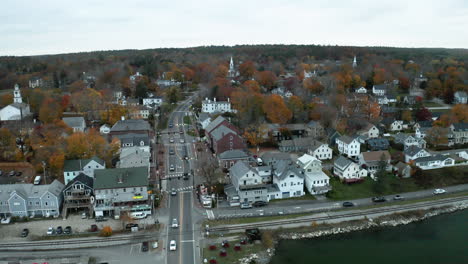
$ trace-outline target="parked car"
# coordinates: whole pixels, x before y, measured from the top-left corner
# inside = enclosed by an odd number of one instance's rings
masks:
[[[3,174],[3,171],[0,170],[0,176],[4,175]]]
[[[172,188],[171,193],[172,196],[176,196],[177,194],[176,190],[174,189],[176,188]]]
[[[240,204],[240,208],[243,209],[247,209],[252,208],[252,205],[251,204],[247,202],[244,202]]]
[[[47,235],[51,235],[55,234],[55,232],[54,228],[50,227],[49,227],[47,231]]]
[[[71,234],[72,232],[71,226],[68,226],[64,229],[63,233],[66,234]]]
[[[175,217],[172,221],[172,223],[171,227],[174,228],[178,228],[178,222],[176,218]]]
[[[374,197],[373,196],[372,201],[376,203],[382,202],[385,202],[386,200],[386,198],[384,197]]]
[[[400,195],[395,195],[393,198],[393,200],[404,200],[404,197]]]
[[[95,219],[96,222],[101,222],[106,221],[109,219],[102,217],[104,216],[97,216]]]
[[[170,171],[174,171],[175,169],[174,165],[172,164],[171,163],[169,170]]]
[[[134,223],[128,223],[125,228],[128,230],[132,230],[130,229],[134,227],[139,227],[139,225]]]
[[[257,201],[253,203],[254,208],[255,207],[259,207],[266,206],[268,203],[264,201]]]
[[[180,143],[185,143],[185,141],[182,137],[180,140]]]
[[[86,219],[88,216],[86,212],[83,212],[81,216],[81,219]]]
[[[185,180],[189,180],[189,174],[188,173],[184,173],[183,178]]]
[[[63,229],[62,226],[58,226],[56,230],[56,234],[62,234],[63,233]]]
[[[29,233],[29,229],[26,228],[22,230],[21,237],[27,237]]]
[[[175,154],[174,149],[171,148],[169,151],[170,156],[171,155],[174,155]]]
[[[342,206],[345,207],[353,207],[354,205],[354,203],[347,201],[345,202],[343,202]]]
[[[169,128],[172,128],[173,127],[173,123],[169,123]]]
[[[141,249],[143,253],[144,252],[147,252],[148,250],[148,242],[143,242],[142,245]]]
[[[169,245],[170,251],[175,251],[176,249],[176,241],[175,240],[171,240],[170,243],[170,247]]]
[[[158,241],[154,241],[152,244],[152,248],[154,249],[158,248]]]
[[[170,143],[174,143],[174,138],[170,138]]]
[[[16,176],[21,176],[22,174],[22,172],[21,171],[17,171],[16,174]]]
[[[11,177],[15,175],[17,173],[13,170],[9,172],[9,176]]]
[[[94,225],[91,225],[90,230],[90,232],[97,232],[98,230],[98,226],[96,224],[92,224]]]
[[[446,193],[446,190],[442,189],[435,189],[433,193],[433,194],[437,195],[438,194],[442,194]]]

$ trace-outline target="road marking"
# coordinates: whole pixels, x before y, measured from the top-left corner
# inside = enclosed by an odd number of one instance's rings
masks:
[[[193,240],[183,240],[179,242],[183,243],[191,243],[196,241]]]
[[[212,210],[206,210],[207,212],[208,219],[214,219],[215,218],[214,214]]]

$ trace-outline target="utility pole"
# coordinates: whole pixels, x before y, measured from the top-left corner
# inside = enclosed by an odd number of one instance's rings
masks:
[[[45,167],[46,169],[46,165],[45,161],[42,161],[43,170],[44,178],[44,184],[47,184],[46,177],[46,172]]]

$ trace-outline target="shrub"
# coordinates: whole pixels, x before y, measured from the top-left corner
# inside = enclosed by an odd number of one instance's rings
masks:
[[[262,232],[262,242],[265,247],[269,248],[273,248],[274,246],[274,236],[272,231],[270,230],[266,230]]]
[[[112,235],[112,228],[109,226],[104,226],[101,231],[100,234],[100,236],[104,237],[108,237]]]

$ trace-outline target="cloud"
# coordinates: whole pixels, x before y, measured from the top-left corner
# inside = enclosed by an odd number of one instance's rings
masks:
[[[447,0],[442,2],[433,0],[423,1],[383,0],[379,1],[365,0],[346,1],[342,0],[318,0],[314,1],[296,0],[258,0],[254,1],[212,0],[191,1],[187,0],[159,1],[88,0],[76,1],[48,0],[41,1],[7,0],[0,11],[0,55],[23,55],[46,54],[99,50],[156,48],[161,47],[188,47],[202,45],[261,44],[265,43],[355,45],[365,46],[436,47],[461,48],[468,47],[468,2],[461,0]]]

